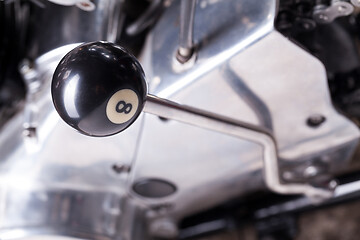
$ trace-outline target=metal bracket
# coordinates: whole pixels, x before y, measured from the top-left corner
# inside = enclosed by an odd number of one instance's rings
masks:
[[[343,1],[337,0],[333,0],[330,5],[331,6],[320,5],[316,6],[313,15],[314,20],[319,23],[329,23],[335,20],[336,18],[349,15],[354,11],[354,7],[351,3]]]

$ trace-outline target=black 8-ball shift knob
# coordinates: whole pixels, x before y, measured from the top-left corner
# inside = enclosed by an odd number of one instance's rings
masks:
[[[111,43],[103,42],[93,42],[81,45],[69,52],[60,62],[54,73],[51,88],[53,102],[56,109],[63,120],[71,126],[82,133],[91,136],[107,136],[115,134],[122,131],[134,122],[141,112],[145,102],[147,94],[147,89],[143,69],[135,57],[130,54],[123,48]]]

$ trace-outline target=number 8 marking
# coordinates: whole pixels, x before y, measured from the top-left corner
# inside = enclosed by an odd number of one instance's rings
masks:
[[[128,103],[126,103],[126,102],[122,100],[118,102],[116,106],[116,110],[118,113],[122,113],[124,112],[125,114],[129,114],[131,112],[132,108],[132,104]]]
[[[106,116],[109,120],[111,122],[115,124],[122,124],[130,120],[135,116],[133,115],[139,114],[137,110],[139,106],[139,100],[137,94],[133,90],[129,89],[121,89],[114,93],[110,98],[107,103],[106,108]]]

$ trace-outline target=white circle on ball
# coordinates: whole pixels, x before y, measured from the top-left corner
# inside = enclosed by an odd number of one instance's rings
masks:
[[[122,124],[128,121],[136,114],[139,103],[139,100],[137,95],[133,90],[129,89],[122,89],[113,94],[109,100],[106,107],[106,113],[107,117],[112,123],[117,124]]]

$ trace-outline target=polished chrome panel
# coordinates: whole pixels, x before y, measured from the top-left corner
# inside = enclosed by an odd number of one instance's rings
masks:
[[[1,239],[15,239],[25,237],[29,235],[23,227],[28,225],[29,231],[37,232],[42,234],[61,235],[69,235],[91,239],[104,239],[99,236],[104,235],[109,239],[118,234],[117,230],[120,216],[122,215],[121,208],[123,204],[121,195],[110,193],[106,191],[73,191],[66,188],[51,189],[47,187],[43,188],[36,186],[28,187],[23,186],[15,186],[11,185],[11,188],[2,188],[0,192],[2,212],[2,216],[1,220],[2,224],[0,232]],[[20,229],[24,230],[21,233]]]
[[[118,27],[111,24],[119,22],[117,18],[122,1],[96,1],[97,10],[90,12],[84,12],[75,7],[63,7],[47,2],[43,15],[39,15],[36,29],[41,28],[41,34],[35,30],[32,37],[34,44],[30,46],[33,51],[27,56],[35,59],[26,61],[19,67],[28,89],[28,93],[24,108],[0,129],[0,239],[28,239],[48,235],[50,239],[57,236],[65,236],[88,239],[112,239],[117,238],[144,239],[145,231],[133,232],[137,226],[132,223],[136,222],[144,228],[141,223],[144,218],[140,209],[127,201],[126,184],[128,171],[113,171],[121,166],[125,169],[129,169],[133,160],[142,123],[140,119],[123,134],[106,138],[89,138],[70,129],[58,116],[52,104],[50,93],[50,82],[55,68],[62,57],[81,42],[101,39],[113,41]]]
[[[144,111],[167,119],[179,121],[184,123],[222,133],[260,144],[263,148],[263,157],[264,163],[263,170],[264,178],[268,188],[275,192],[282,194],[304,194],[315,201],[325,200],[332,197],[334,188],[336,187],[336,182],[332,182],[324,188],[317,188],[307,184],[283,184],[280,178],[278,158],[276,142],[271,133],[264,128],[237,120],[226,117],[187,106],[182,105],[150,95],[148,95]]]
[[[144,50],[152,52],[144,55],[145,72],[149,77],[157,79],[151,85],[150,93],[155,93],[160,97],[165,98],[180,90],[185,86],[198,79],[218,65],[253,43],[259,40],[273,30],[273,22],[276,11],[276,1],[264,1],[261,5],[256,1],[245,0],[241,1],[227,0],[214,1],[208,0],[197,0],[196,12],[194,22],[194,44],[199,46],[197,61],[197,66],[181,73],[174,74],[174,65],[172,60],[175,56],[178,45],[178,41],[179,27],[168,27],[170,26],[178,26],[179,8],[180,2],[174,1],[171,7],[165,12],[163,17],[158,23],[152,34],[148,38],[148,43]],[[147,65],[151,63],[155,65]]]
[[[260,5],[255,1],[197,1],[194,30],[194,40],[197,47],[197,58],[191,67],[178,68],[174,63],[178,32],[178,28],[166,28],[169,24],[176,26],[179,3],[175,2],[165,14],[148,38],[142,57],[142,62],[150,84],[150,93],[190,106],[230,118],[261,126],[273,133],[278,145],[280,165],[280,178],[289,183],[304,183],[308,181],[303,170],[319,161],[325,165],[327,174],[342,169],[358,143],[359,131],[355,125],[335,111],[330,99],[324,67],[318,60],[272,29],[276,8],[276,1],[267,1]],[[146,199],[132,193],[148,206],[166,205],[166,211],[152,213],[153,219],[166,217],[175,221],[183,217],[213,206],[233,197],[248,194],[254,191],[267,189],[263,185],[261,148],[255,144],[228,136],[176,122],[171,120],[165,121],[153,116],[145,116],[144,130],[130,183],[140,179],[155,176],[177,184],[178,190],[174,195],[161,199]],[[317,128],[308,127],[306,120],[315,113],[326,116],[326,121]],[[302,176],[295,180],[284,177],[282,168],[293,172],[300,171]],[[213,17],[221,13],[221,18]]]
[[[39,126],[36,131],[36,136],[24,136],[22,129],[23,117],[21,113],[3,129],[0,141],[0,149],[2,156],[0,167],[1,171],[0,184],[0,230],[5,232],[9,229],[20,228],[26,235],[31,235],[37,232],[43,234],[49,231],[53,234],[76,236],[79,232],[88,236],[92,239],[101,239],[105,236],[113,238],[119,226],[112,226],[125,218],[119,205],[114,211],[106,212],[104,208],[109,200],[114,199],[115,204],[126,197],[126,186],[127,172],[120,173],[113,171],[113,165],[131,165],[141,122],[129,128],[127,134],[103,139],[86,137],[70,129],[59,118],[52,106],[49,96],[40,100],[47,102],[40,109],[48,113],[47,117],[41,116],[39,120]],[[60,215],[67,215],[66,222]],[[107,221],[110,227],[103,225]],[[1,232],[0,233],[1,239],[5,239]],[[62,206],[67,203],[71,206]],[[41,200],[43,195],[46,200]],[[75,221],[77,225],[72,225]],[[95,238],[98,234],[100,238]],[[41,199],[37,199],[39,195]]]
[[[258,97],[257,101],[264,104],[252,111],[262,111],[254,114],[262,116],[263,120],[257,120],[258,123],[265,122],[270,125],[267,119],[271,119],[271,123],[274,135],[278,143],[279,155],[281,159],[288,161],[295,161],[311,154],[321,154],[325,155],[325,151],[356,141],[359,135],[357,127],[336,111],[332,105],[329,93],[325,69],[318,60],[276,32],[274,32],[252,47],[233,58],[221,70],[228,84],[235,89],[246,88],[249,92]],[[326,117],[326,121],[317,128],[308,127],[306,120],[314,114],[320,114]],[[251,120],[246,117],[245,112],[235,112],[235,118]],[[250,99],[244,99],[251,105],[254,101]],[[241,97],[240,93],[236,93],[236,97]],[[341,157],[338,161],[344,161]],[[259,55],[263,57],[254,57]]]

